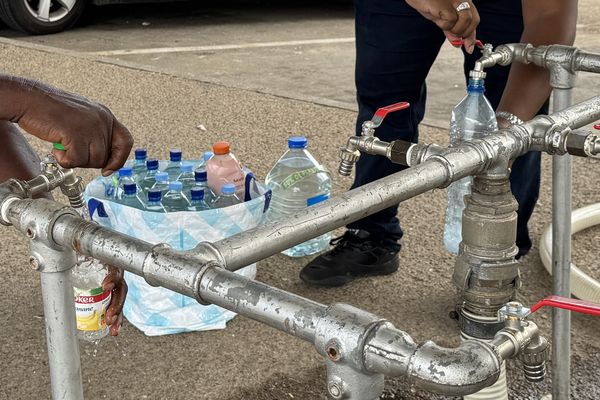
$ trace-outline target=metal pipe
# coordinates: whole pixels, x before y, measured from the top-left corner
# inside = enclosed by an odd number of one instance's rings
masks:
[[[79,345],[77,337],[74,301],[74,294],[70,276],[70,268],[75,264],[75,253],[71,250],[54,250],[36,241],[32,248],[34,255],[30,263],[41,270],[41,285],[44,313],[52,395],[54,400],[83,400],[83,389],[81,379],[81,371],[79,349]]]
[[[552,204],[553,264],[553,294],[570,298],[571,227],[571,179],[572,175],[571,156],[567,154],[553,156]],[[570,345],[570,311],[561,309],[553,309],[553,338],[552,342],[553,352],[552,362],[553,366],[552,394],[554,400],[566,400],[570,398],[570,362],[571,358]],[[562,110],[570,106],[571,102],[571,88],[555,88],[553,90],[553,107],[555,111]],[[564,80],[568,82],[569,78],[567,70],[560,69],[560,74],[567,75]]]

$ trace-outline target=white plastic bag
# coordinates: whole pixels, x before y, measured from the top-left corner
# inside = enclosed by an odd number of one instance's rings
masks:
[[[102,176],[87,185],[86,194],[89,209],[93,219],[103,226],[154,244],[167,243],[175,249],[186,250],[193,248],[197,243],[204,241],[213,242],[255,227],[259,225],[268,207],[270,199],[270,191],[256,181],[251,173],[246,173],[246,202],[234,206],[197,212],[154,213],[129,207],[104,199],[104,185]],[[149,286],[143,278],[126,272],[125,276],[129,289],[128,295],[124,306],[124,315],[132,324],[149,336],[170,334],[193,331],[224,329],[227,322],[237,314],[214,305],[205,306],[190,298],[163,288]],[[236,272],[253,279],[256,274],[256,265],[252,264]]]

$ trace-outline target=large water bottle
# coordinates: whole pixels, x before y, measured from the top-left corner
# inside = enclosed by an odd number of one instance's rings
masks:
[[[181,172],[176,180],[182,183],[183,187],[183,191],[187,194],[195,184],[195,178],[193,170],[193,164],[183,164],[181,167]]]
[[[116,200],[120,200],[122,198],[124,191],[124,185],[129,184],[135,183],[133,176],[133,171],[132,167],[128,167],[123,167],[119,169],[118,173],[119,175],[117,189],[115,192],[114,197]]]
[[[147,211],[163,213],[167,212],[161,202],[162,198],[162,193],[160,189],[151,189],[147,191],[147,196],[146,209]]]
[[[169,190],[163,197],[162,204],[167,212],[171,212],[184,211],[188,210],[191,205],[189,199],[183,194],[182,190],[183,186],[181,182],[175,181],[169,183]]]
[[[230,143],[223,141],[214,143],[213,148],[214,155],[207,161],[206,168],[208,176],[208,183],[216,194],[220,194],[220,190],[223,184],[227,183],[231,183],[235,184],[237,193],[240,198],[244,198],[244,174],[240,164],[236,157],[230,150]]]
[[[450,128],[450,143],[451,147],[457,146],[463,142],[482,138],[492,132],[497,130],[497,123],[494,110],[484,94],[484,80],[471,78],[468,83],[467,94],[463,100],[455,106],[452,112]],[[466,177],[451,184],[448,190],[448,201],[444,234],[444,245],[448,251],[457,254],[462,237],[462,216],[465,205],[464,198],[470,191],[472,177]]]
[[[207,173],[205,169],[198,169],[194,171],[195,187],[200,187],[204,189],[204,198],[206,202],[210,207],[214,201],[216,196],[208,184],[207,177]]]
[[[139,209],[145,209],[143,202],[139,197],[138,192],[138,188],[136,183],[125,183],[123,189],[123,194],[120,200],[120,203],[127,206]]]
[[[175,181],[181,171],[182,161],[182,153],[181,149],[177,148],[170,149],[170,160],[167,166],[164,170],[169,176],[169,180]]]
[[[155,176],[155,182],[153,186],[152,185],[152,189],[156,189],[160,190],[163,196],[169,189],[169,175],[165,172],[158,172]]]
[[[148,159],[146,162],[146,167],[147,169],[145,174],[142,178],[138,180],[138,184],[142,192],[146,192],[153,187],[156,182],[155,176],[159,171],[159,161],[156,159]]]
[[[139,177],[143,176],[146,171],[147,150],[144,148],[136,148],[134,152],[135,158],[132,166],[133,170],[134,178],[137,181]]]
[[[212,208],[222,208],[232,206],[241,203],[242,201],[236,193],[236,185],[232,183],[226,183],[221,186],[220,192],[221,194],[217,195],[212,205]]]
[[[210,207],[205,200],[205,192],[203,187],[196,186],[191,188],[190,192],[191,198],[191,205],[189,209],[191,211],[202,211],[210,209]]]
[[[267,221],[272,222],[286,218],[324,200],[328,199],[331,193],[331,181],[329,172],[307,151],[307,141],[305,137],[298,136],[289,138],[288,143],[289,150],[280,158],[268,174],[264,182],[272,191],[272,197],[267,215]],[[282,253],[292,257],[299,257],[320,252],[328,247],[331,235],[328,233],[286,250]]]

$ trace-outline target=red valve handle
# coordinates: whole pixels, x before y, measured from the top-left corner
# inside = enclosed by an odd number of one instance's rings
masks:
[[[458,47],[464,45],[464,39],[457,39],[449,42],[454,46]],[[477,40],[476,39],[475,44],[478,48],[483,49],[484,45],[482,41],[481,40]]]
[[[598,316],[600,316],[600,304],[569,298],[553,295],[540,301],[531,307],[531,314],[544,306],[565,309],[572,311]]]
[[[596,130],[600,130],[600,124],[596,124],[592,127]]]
[[[387,114],[397,111],[405,109],[410,107],[410,103],[406,102],[400,102],[380,108],[376,111],[371,121],[373,123],[372,128],[376,128],[380,126]]]

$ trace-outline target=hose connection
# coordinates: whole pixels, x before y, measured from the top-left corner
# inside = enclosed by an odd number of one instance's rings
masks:
[[[391,144],[380,140],[374,136],[376,128],[381,125],[387,114],[408,108],[410,104],[406,102],[400,102],[385,107],[379,108],[370,120],[363,122],[360,136],[354,136],[350,137],[345,146],[340,149],[339,156],[341,161],[338,170],[341,176],[349,176],[354,166],[359,160],[361,152],[369,154],[382,155],[391,158]]]

